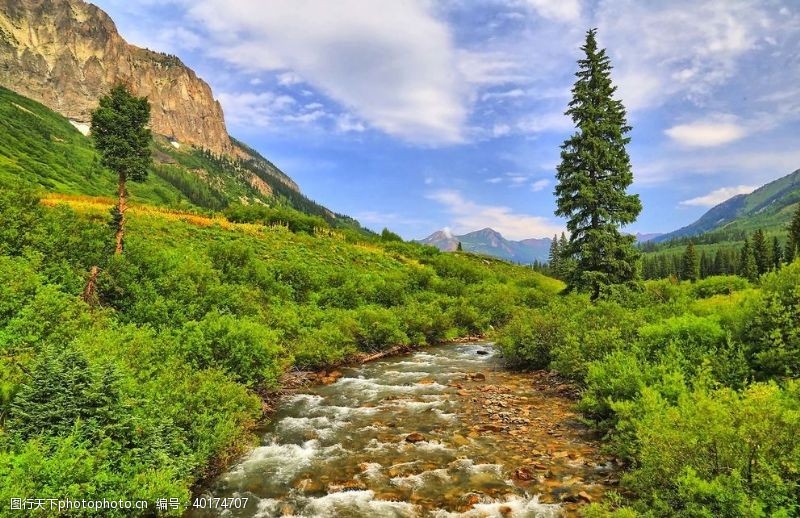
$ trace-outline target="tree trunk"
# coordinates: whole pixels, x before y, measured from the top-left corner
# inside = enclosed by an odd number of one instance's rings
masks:
[[[118,182],[118,225],[116,233],[116,242],[115,255],[119,255],[122,254],[123,248],[123,242],[125,219],[125,213],[127,209],[126,198],[127,194],[126,187],[126,176],[120,172]]]
[[[83,292],[82,297],[85,302],[91,306],[95,306],[97,302],[96,287],[97,278],[99,273],[99,266],[92,266],[89,273],[89,277],[87,283]]]

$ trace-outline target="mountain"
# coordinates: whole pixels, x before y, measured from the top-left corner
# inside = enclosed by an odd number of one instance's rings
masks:
[[[643,243],[651,241],[664,234],[660,233],[635,233],[636,243]]]
[[[81,128],[87,127],[91,113],[100,97],[119,81],[128,85],[134,94],[148,97],[152,110],[151,130],[179,144],[187,144],[206,149],[217,155],[238,153],[226,130],[222,108],[213,97],[210,87],[175,56],[155,52],[128,44],[120,35],[110,17],[98,7],[80,0],[0,0],[0,84],[47,106],[68,118]]]
[[[506,239],[498,232],[490,228],[484,229],[461,235],[454,235],[444,229],[436,232],[418,242],[433,246],[445,251],[455,251],[459,242],[460,242],[464,251],[488,255],[520,263],[530,263],[536,260],[541,261],[547,261],[551,239],[547,238],[538,239],[534,238],[516,241]]]
[[[119,81],[127,85],[136,95],[147,96],[151,104],[151,128],[154,134],[154,169],[147,185],[132,188],[147,203],[196,207],[219,210],[232,203],[262,203],[273,206],[286,206],[325,219],[333,225],[361,228],[355,220],[333,212],[305,197],[292,179],[255,150],[229,136],[220,104],[214,99],[210,87],[176,57],[129,45],[119,34],[112,19],[99,8],[82,0],[0,0],[0,110],[6,118],[0,121],[0,178],[14,177],[50,191],[73,194],[110,195],[115,191],[106,189],[107,174],[95,174],[102,169],[88,139],[90,115],[100,97]]]
[[[691,224],[653,239],[654,243],[665,242],[675,239],[695,236],[711,232],[749,232],[758,228],[782,231],[791,218],[800,199],[800,168],[790,174],[763,186],[749,194],[740,194],[725,201],[712,208]]]

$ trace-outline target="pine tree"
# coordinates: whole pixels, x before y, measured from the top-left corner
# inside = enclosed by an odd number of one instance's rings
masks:
[[[572,118],[578,131],[561,145],[561,163],[557,169],[558,184],[555,190],[557,201],[556,215],[566,217],[570,236],[568,245],[562,252],[563,256],[575,260],[576,266],[567,279],[570,289],[589,290],[593,299],[598,298],[602,286],[634,280],[637,276],[636,263],[640,253],[634,246],[634,236],[620,234],[619,226],[634,223],[642,208],[638,195],[629,195],[626,191],[633,181],[630,160],[625,148],[631,139],[625,136],[631,129],[626,120],[625,109],[621,102],[612,98],[616,90],[610,78],[611,65],[604,49],[597,49],[596,30],[587,31],[586,42],[581,48],[586,57],[578,61],[577,79],[572,90],[573,97],[566,114]]]
[[[681,273],[681,278],[695,283],[699,277],[699,266],[698,257],[693,243],[690,242],[686,248],[682,258]]]
[[[150,149],[151,133],[147,127],[150,117],[150,106],[146,97],[134,97],[124,85],[116,85],[108,95],[101,98],[98,107],[91,115],[91,136],[101,157],[101,163],[118,175],[118,203],[113,212],[113,223],[116,228],[116,241],[115,254],[121,254],[123,250],[125,215],[127,208],[127,191],[126,182],[130,180],[140,182],[146,180],[149,167],[153,163]]]
[[[758,279],[758,272],[754,254],[752,248],[748,239],[746,238],[740,253],[740,261],[738,274],[742,277],[754,282]]]
[[[758,229],[753,235],[752,247],[757,269],[759,275],[765,274],[770,268],[771,263],[770,250],[765,236],[762,230]]]
[[[463,251],[463,249],[461,241],[458,241],[456,251],[461,252]]]
[[[556,277],[560,277],[560,270],[561,252],[559,246],[558,236],[554,235],[550,245],[548,258],[549,262],[549,267],[552,275]]]
[[[787,252],[786,257],[787,262],[792,262],[797,257],[798,251],[800,248],[800,204],[798,204],[797,208],[788,228]]]
[[[773,268],[776,270],[780,269],[782,265],[782,249],[779,240],[776,235],[773,239],[772,250],[772,256]]]

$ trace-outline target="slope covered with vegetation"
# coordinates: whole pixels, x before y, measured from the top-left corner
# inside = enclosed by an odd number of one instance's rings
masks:
[[[304,196],[290,178],[254,150],[239,142],[234,143],[251,158],[237,159],[215,156],[207,152],[189,147],[177,149],[160,136],[152,143],[155,162],[146,182],[128,185],[132,201],[165,206],[177,209],[202,211],[219,210],[244,203],[259,203],[286,211],[297,211],[320,218],[332,226],[361,230],[356,220],[332,212]],[[112,196],[116,191],[116,176],[103,167],[91,141],[70,124],[67,119],[38,103],[0,86],[0,185],[28,184],[51,192],[97,196]]]
[[[211,217],[140,205],[131,207],[124,256],[111,256],[110,199],[51,195],[43,205],[31,192],[3,188],[0,199],[0,501],[21,495],[86,499],[177,498],[186,503],[191,485],[251,443],[248,432],[262,415],[259,393],[276,387],[282,374],[292,368],[324,368],[361,353],[379,351],[398,344],[423,344],[488,330],[509,320],[518,307],[538,307],[563,287],[559,282],[508,264],[462,254],[442,254],[432,248],[330,230],[293,231],[285,226],[230,222],[219,215]],[[90,266],[101,266],[94,306],[80,298]]]
[[[738,195],[712,208],[694,223],[673,232],[659,236],[651,241],[655,243],[666,243],[699,237],[703,242],[716,243],[743,239],[743,235],[759,229],[785,235],[785,228],[800,203],[800,169],[788,175],[769,183],[746,195]]]

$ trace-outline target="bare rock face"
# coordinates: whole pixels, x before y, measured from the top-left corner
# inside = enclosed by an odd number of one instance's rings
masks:
[[[119,34],[114,23],[108,15],[97,7],[82,0],[0,0],[0,85],[38,101],[78,123],[88,123],[99,98],[120,82],[127,85],[137,96],[147,96],[151,104],[151,126],[153,131],[181,143],[207,149],[218,155],[243,155],[242,151],[234,146],[226,130],[221,106],[213,97],[210,87],[176,57],[129,45]]]

